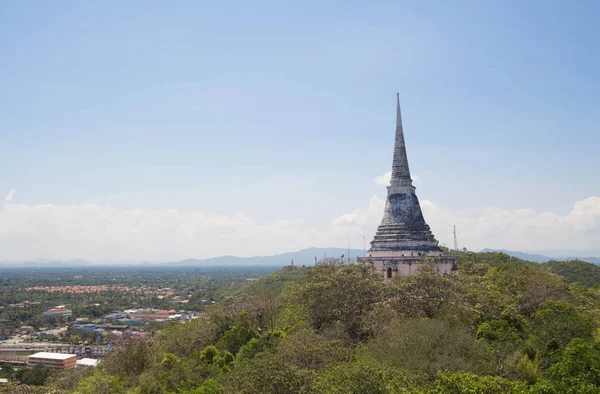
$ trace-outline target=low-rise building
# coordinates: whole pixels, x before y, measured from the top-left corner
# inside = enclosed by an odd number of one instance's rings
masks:
[[[42,365],[50,369],[61,369],[59,370],[73,369],[76,367],[77,357],[75,354],[50,353],[48,352],[40,352],[34,354],[27,357],[27,366],[32,367],[36,365]]]
[[[99,361],[100,360],[88,358],[83,358],[81,359],[76,361],[76,364],[77,368],[96,367]]]
[[[58,318],[63,317],[68,318],[72,317],[72,311],[63,306],[60,307],[52,308],[42,314],[46,318]]]

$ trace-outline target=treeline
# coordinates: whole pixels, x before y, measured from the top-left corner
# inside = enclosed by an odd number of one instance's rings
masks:
[[[247,286],[207,310],[200,318],[185,324],[172,324],[153,338],[125,338],[95,370],[79,370],[50,377],[39,390],[55,393],[319,393],[549,393],[600,393],[600,344],[598,336],[600,297],[598,288],[567,282],[544,265],[524,262],[498,254],[496,261],[493,256],[460,255],[461,269],[450,276],[442,276],[425,264],[416,275],[385,281],[368,265],[335,266],[324,265],[312,268],[285,268]]]

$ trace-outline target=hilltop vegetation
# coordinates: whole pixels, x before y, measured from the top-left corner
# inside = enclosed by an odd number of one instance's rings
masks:
[[[546,266],[553,272],[563,277],[567,283],[578,283],[584,286],[600,285],[600,266],[587,262],[579,260],[573,260],[571,261],[550,261],[544,264]]]
[[[57,393],[194,393],[509,393],[600,393],[600,344],[598,340],[600,293],[597,286],[589,287],[567,281],[551,271],[552,266],[526,262],[500,253],[460,254],[461,270],[449,276],[442,276],[425,264],[416,275],[404,278],[398,277],[386,283],[367,266],[355,265],[337,267],[324,265],[312,268],[284,268],[223,296],[223,300],[206,309],[202,317],[185,324],[172,324],[153,338],[124,338],[95,371],[75,371],[51,377],[41,389]]]

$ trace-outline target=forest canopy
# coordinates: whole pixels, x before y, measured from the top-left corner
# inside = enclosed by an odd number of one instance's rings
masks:
[[[368,265],[355,264],[342,266],[329,264],[309,268],[286,267],[238,289],[220,302],[207,308],[199,318],[184,324],[174,323],[152,338],[123,338],[105,360],[93,371],[74,371],[51,376],[41,389],[54,393],[263,393],[593,393],[600,392],[600,289],[597,282],[570,280],[572,273],[582,271],[577,262],[565,262],[560,265],[528,263],[500,253],[466,254],[460,256],[461,269],[448,276],[441,275],[425,263],[414,276],[394,278],[387,282]]]

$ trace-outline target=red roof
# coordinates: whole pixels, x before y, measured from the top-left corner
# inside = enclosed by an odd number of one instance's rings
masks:
[[[59,313],[66,312],[70,311],[66,308],[58,308],[54,309],[49,309],[49,312],[54,313]]]

